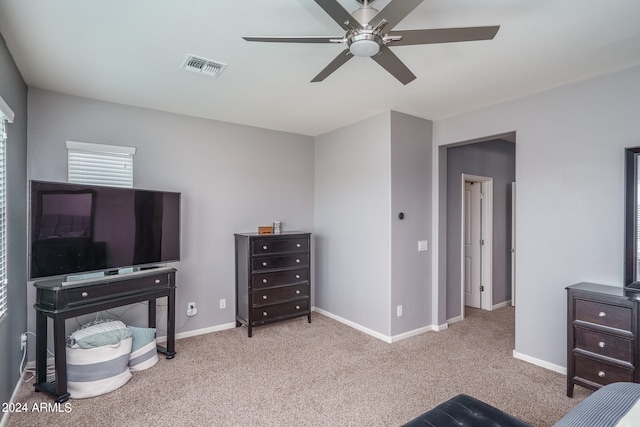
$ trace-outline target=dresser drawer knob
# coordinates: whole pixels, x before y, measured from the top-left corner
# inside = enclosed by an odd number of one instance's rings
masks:
[[[602,318],[606,317],[606,313],[605,312],[601,312],[597,315]]]
[[[268,264],[266,261],[262,263],[262,266],[267,266]]]
[[[161,283],[160,282],[160,279],[156,279],[155,282],[157,284]]]
[[[262,248],[263,250],[267,250],[268,248],[268,246],[267,245],[263,245]]]
[[[604,378],[606,375],[607,374],[603,371],[599,371],[598,374],[598,375],[600,378]]]
[[[297,278],[295,279],[300,279],[300,275],[298,274],[297,273],[295,277]]]
[[[296,245],[299,249],[301,246],[301,244],[299,243]]]
[[[269,281],[265,278],[263,278],[262,281],[263,283],[267,283]]]
[[[598,345],[600,348],[604,348],[605,346],[605,342],[599,342]]]
[[[296,305],[296,309],[299,310],[300,308],[300,306],[298,305]]]
[[[267,295],[263,295],[263,300],[266,300],[268,298]]]
[[[302,261],[300,259],[296,259],[296,263],[300,263]]]
[[[263,316],[267,316],[269,314],[267,312],[263,312]]]
[[[88,295],[88,293],[86,292],[82,292],[81,296],[83,297],[87,297]]]
[[[300,294],[300,290],[296,290],[296,294]]]

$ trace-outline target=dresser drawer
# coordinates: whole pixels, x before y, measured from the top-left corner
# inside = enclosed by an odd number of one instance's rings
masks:
[[[270,238],[268,239],[258,239],[253,241],[253,245],[252,252],[254,255],[287,252],[297,252],[295,251],[303,252],[309,250],[309,240],[306,238],[298,238],[284,239]]]
[[[616,359],[633,364],[633,340],[592,330],[580,328],[576,328],[575,333],[575,347],[582,350],[588,351],[592,353]]]
[[[282,302],[305,298],[309,296],[309,284],[299,284],[301,285],[287,286],[269,289],[264,289],[253,292],[253,305],[254,307],[274,304]]]
[[[575,377],[577,377],[601,385],[605,385],[616,382],[633,382],[633,369],[626,369],[622,367],[604,362],[594,360],[577,355],[574,355],[575,371]]]
[[[309,280],[309,271],[308,267],[303,269],[291,270],[287,270],[275,272],[253,274],[252,279],[252,283],[253,289],[257,289],[266,287],[270,287],[296,283]]]
[[[255,322],[259,322],[278,318],[291,316],[292,317],[298,314],[306,314],[308,311],[308,299],[296,301],[263,307],[253,308],[253,318]]]
[[[299,254],[282,256],[264,257],[257,257],[252,259],[252,265],[253,271],[257,271],[275,269],[301,267],[305,267],[309,265],[309,257],[308,253],[301,253]]]
[[[633,323],[632,317],[633,311],[631,307],[619,306],[598,302],[580,299],[575,299],[575,319],[596,324],[628,331],[632,331]]]

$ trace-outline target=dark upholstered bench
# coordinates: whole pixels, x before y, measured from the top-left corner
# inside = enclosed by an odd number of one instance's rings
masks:
[[[454,397],[421,415],[404,425],[404,427],[461,427],[465,426],[480,427],[533,427],[528,424],[488,404],[467,395],[461,394]]]

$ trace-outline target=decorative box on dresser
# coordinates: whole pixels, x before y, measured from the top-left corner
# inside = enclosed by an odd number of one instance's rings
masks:
[[[591,389],[596,389],[614,382],[639,382],[638,369],[638,294],[628,292],[622,287],[607,286],[590,283],[578,283],[567,288],[568,298],[567,396],[573,397],[574,384]]]
[[[244,325],[248,326],[248,337],[252,336],[253,327],[306,315],[310,324],[311,320],[310,287],[310,233],[284,232],[279,234],[267,234],[249,233],[235,234],[236,284],[236,326]]]

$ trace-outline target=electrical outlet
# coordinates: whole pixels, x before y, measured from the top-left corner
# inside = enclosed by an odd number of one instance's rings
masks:
[[[397,317],[401,317],[403,313],[403,307],[402,305],[398,305],[397,308]]]
[[[221,309],[225,309],[226,307],[226,299],[220,299],[219,304],[219,308]]]
[[[422,241],[418,241],[418,251],[427,251],[428,249],[428,241],[426,240],[420,240]]]
[[[22,333],[24,334],[21,334],[21,351],[26,349],[27,344],[27,337],[26,333]]]
[[[197,310],[195,302],[189,302],[187,308],[187,316],[190,317],[194,316],[197,314]]]

